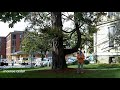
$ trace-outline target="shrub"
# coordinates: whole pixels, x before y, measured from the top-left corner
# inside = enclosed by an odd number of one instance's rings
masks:
[[[84,60],[84,64],[89,64],[90,62],[88,60]]]
[[[117,63],[120,63],[120,57],[117,57],[115,58]]]

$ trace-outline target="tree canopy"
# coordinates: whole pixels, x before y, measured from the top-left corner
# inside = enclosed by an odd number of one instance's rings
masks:
[[[30,53],[36,53],[45,52],[51,49],[51,46],[50,39],[47,39],[50,37],[45,34],[40,34],[36,32],[32,31],[26,31],[23,39],[21,45],[22,46],[21,50],[29,54]]]

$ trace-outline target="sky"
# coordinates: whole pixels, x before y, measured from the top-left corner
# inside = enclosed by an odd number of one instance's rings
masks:
[[[23,31],[27,25],[28,24],[23,21],[25,20],[21,20],[21,22],[16,23],[13,28],[9,28],[9,24],[8,23],[0,22],[0,36],[7,36],[10,32],[17,31]]]
[[[24,31],[25,29],[26,26],[27,28],[28,23],[25,23],[23,18],[21,21],[15,24],[13,28],[9,28],[9,24],[8,23],[0,22],[0,36],[4,36],[3,37],[7,36],[10,32],[17,31]],[[73,21],[69,21],[67,22],[66,22],[63,24],[63,28],[73,28],[74,26],[72,22]]]

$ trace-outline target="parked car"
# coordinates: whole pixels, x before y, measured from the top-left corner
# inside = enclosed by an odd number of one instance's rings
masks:
[[[93,56],[91,55],[89,56],[87,56],[85,60],[90,61],[88,62],[92,64],[96,62],[93,60]]]
[[[47,57],[49,58],[43,58],[43,61],[42,58],[37,58],[35,61],[35,66],[50,66],[52,63],[52,57]]]
[[[1,59],[0,66],[8,66],[8,62],[7,59]]]
[[[72,64],[77,61],[76,57],[68,57],[66,61],[66,64]]]
[[[28,61],[29,63],[28,58],[20,58],[20,60],[18,60],[19,64],[24,65],[28,65]]]
[[[41,63],[42,59],[43,58],[36,58],[35,61],[35,66],[42,66],[42,61]]]

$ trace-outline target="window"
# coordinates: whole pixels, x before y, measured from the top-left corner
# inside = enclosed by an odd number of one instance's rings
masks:
[[[12,47],[12,53],[16,52],[16,51],[15,47]]]
[[[0,37],[0,49],[1,51],[2,40]]]
[[[110,18],[114,16],[115,16],[116,12],[108,12],[108,17]]]
[[[16,46],[16,41],[14,40],[12,40],[12,46]]]
[[[13,35],[13,39],[16,39],[16,35],[14,33]]]
[[[22,35],[20,35],[20,40],[22,37]]]
[[[116,57],[109,57],[109,64],[114,63],[116,63],[115,58]]]
[[[0,38],[0,44],[2,42],[2,38]]]
[[[114,40],[115,30],[116,30],[115,26],[110,26],[112,27],[108,27],[109,33],[109,47],[114,47]]]
[[[0,53],[2,49],[1,48],[1,44],[0,47]]]

